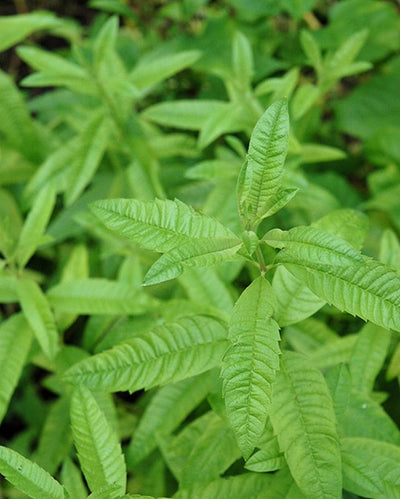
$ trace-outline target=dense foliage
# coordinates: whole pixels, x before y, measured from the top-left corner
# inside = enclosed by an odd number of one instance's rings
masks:
[[[142,2],[92,0],[86,7],[92,21],[84,27],[73,19],[42,11],[0,17],[0,48],[4,63],[0,75],[0,446],[0,497],[48,499],[171,497],[178,499],[257,499],[400,498],[400,408],[398,385],[400,373],[400,38],[400,18],[395,2],[372,0],[317,1],[253,0]]]

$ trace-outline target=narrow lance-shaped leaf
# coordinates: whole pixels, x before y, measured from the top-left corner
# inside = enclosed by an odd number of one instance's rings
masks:
[[[76,389],[73,395],[71,403],[71,422],[74,439],[82,469],[91,491],[95,491],[109,485],[115,486],[121,495],[125,493],[126,483],[126,468],[120,444],[117,437],[95,399],[92,393],[84,386]]]
[[[391,336],[390,331],[371,323],[367,323],[358,334],[356,342],[350,360],[349,367],[354,389],[367,394],[372,392],[375,379],[381,370],[389,347]]]
[[[240,239],[225,239],[219,238],[217,239],[197,239],[186,243],[173,249],[163,255],[155,262],[146,275],[144,281],[145,285],[155,284],[178,277],[186,268],[195,267],[205,267],[240,258],[237,254],[242,245]]]
[[[255,223],[265,213],[267,204],[279,188],[288,146],[289,124],[287,102],[283,99],[276,102],[267,109],[256,125],[251,137],[247,158],[247,164],[243,171],[240,181],[242,185],[239,203],[242,214],[250,224]]]
[[[28,215],[23,226],[17,246],[15,254],[16,259],[20,267],[24,267],[36,250],[42,239],[44,231],[48,223],[56,201],[55,192],[51,185],[49,185],[42,188],[35,200],[31,210]]]
[[[297,354],[286,352],[281,359],[281,367],[273,387],[271,411],[270,415],[272,424],[278,439],[280,447],[283,451],[290,470],[297,484],[308,499],[339,499],[342,493],[340,452],[333,405],[328,388],[322,375],[318,369],[310,367],[306,359]]]
[[[65,488],[70,497],[76,499],[87,499],[87,490],[83,482],[83,478],[81,473],[77,466],[73,462],[69,457],[64,462],[61,471],[61,482]]]
[[[235,239],[235,235],[227,228],[213,218],[196,212],[190,207],[178,200],[156,200],[152,202],[147,202],[135,200],[119,199],[98,201],[91,205],[91,210],[104,224],[107,228],[139,244],[145,248],[161,252],[166,252],[193,239],[212,238],[224,238]]]
[[[19,280],[17,285],[19,300],[24,314],[27,321],[31,327],[37,340],[43,351],[50,359],[54,358],[58,350],[58,334],[55,320],[47,300],[37,283],[30,279],[23,278]]]
[[[214,378],[211,371],[202,375],[187,379],[173,384],[169,384],[162,388],[155,394],[146,408],[127,450],[127,458],[128,466],[133,466],[149,455],[157,446],[156,435],[167,435],[175,429],[187,416],[207,395],[213,385]]]
[[[339,308],[383,327],[400,331],[400,275],[385,265],[363,256],[342,240],[334,237],[317,229],[300,227],[286,232],[275,229],[269,232],[264,238],[270,245],[279,248],[284,248],[275,259],[280,263],[284,263],[286,268],[296,277],[304,282],[316,295]]]
[[[33,499],[64,499],[64,491],[62,486],[44,470],[39,466],[13,450],[4,447],[0,447],[0,473],[11,483],[18,489]]]
[[[227,347],[226,330],[222,323],[210,317],[196,316],[182,318],[176,322],[160,326],[151,331],[139,334],[129,341],[108,351],[96,355],[73,366],[64,375],[64,380],[77,384],[84,384],[95,390],[110,391],[123,391],[128,390],[132,392],[137,390],[184,379],[206,371],[218,365]]]
[[[264,428],[271,400],[271,389],[276,372],[279,368],[279,326],[271,317],[273,312],[274,300],[272,287],[264,277],[259,277],[245,290],[235,305],[232,314],[229,329],[229,334],[231,345],[224,357],[223,365],[221,374],[223,379],[223,390],[228,418],[233,429],[244,457],[247,459],[255,447]]]
[[[0,364],[1,368],[0,385],[0,423],[7,410],[8,404],[19,379],[31,345],[32,339],[32,333],[27,323],[22,314],[16,314],[8,319],[3,321],[0,326]]]

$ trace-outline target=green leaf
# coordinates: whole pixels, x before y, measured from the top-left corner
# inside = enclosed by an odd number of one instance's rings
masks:
[[[182,470],[181,478],[180,482],[183,488],[187,488],[197,482],[208,482],[216,478],[221,474],[236,460],[240,457],[240,452],[237,446],[235,438],[229,426],[220,418],[213,413],[210,420],[202,433],[197,440],[195,444],[191,449]]]
[[[298,191],[298,188],[282,188],[277,191],[274,195],[272,195],[268,202],[265,204],[264,208],[265,212],[260,215],[260,219],[264,219],[273,215],[279,211],[295,196]]]
[[[276,372],[279,368],[279,344],[280,338],[278,325],[271,317],[273,312],[274,298],[271,286],[263,277],[259,277],[244,291],[234,306],[229,327],[229,336],[231,345],[224,357],[221,375],[223,379],[223,391],[228,419],[233,429],[243,456],[247,459],[255,447],[264,428],[271,401],[271,388],[275,378]]]
[[[13,450],[0,446],[0,473],[11,483],[18,489],[33,499],[64,499],[64,491],[62,486],[44,470],[39,466]]]
[[[315,85],[311,84],[306,84],[299,87],[295,93],[291,104],[291,108],[294,120],[296,121],[303,117],[312,107],[316,102],[320,98],[321,94],[320,90]],[[302,151],[304,155],[304,147],[302,147]]]
[[[185,268],[196,267],[206,267],[233,260],[240,258],[237,253],[242,246],[240,239],[198,239],[187,242],[171,250],[163,255],[155,262],[146,275],[143,284],[147,286],[160,283],[167,280],[174,279],[184,272]]]
[[[15,314],[8,319],[1,322],[0,327],[0,364],[1,368],[0,387],[0,423],[6,413],[9,402],[18,382],[30,348],[32,340],[32,333],[22,314]]]
[[[276,298],[277,304],[275,308],[274,318],[278,322],[280,326],[285,326],[299,322],[311,316],[321,308],[325,303],[325,301],[316,296],[304,283],[295,277],[284,267],[280,265],[275,272],[272,283],[272,287]]]
[[[400,297],[398,291],[400,284],[400,276],[388,267],[371,259],[364,257],[346,242],[317,229],[299,227],[284,233],[278,229],[271,230],[264,238],[272,247],[284,248],[277,257],[277,261],[284,264],[287,269],[296,277],[304,282],[316,295],[339,308],[383,327],[400,331]]]
[[[343,471],[343,477],[344,487],[351,492],[362,496],[382,498],[385,497],[399,497],[400,493],[400,447],[388,443],[370,439],[362,438],[344,438],[341,442],[342,449]]]
[[[350,359],[358,336],[354,334],[349,334],[343,337],[339,337],[317,348],[310,353],[309,357],[309,361],[311,365],[322,370],[322,369],[326,369],[341,363],[347,363]]]
[[[304,52],[308,58],[315,70],[320,73],[322,65],[322,61],[321,52],[318,43],[310,32],[303,29],[300,34],[300,41]]]
[[[243,188],[239,201],[246,219],[253,224],[265,211],[265,206],[275,194],[279,188],[288,146],[289,122],[286,100],[281,99],[267,109],[256,125],[251,137],[247,159],[247,166],[244,171]]]
[[[315,227],[347,241],[349,243],[357,250],[361,249],[364,243],[369,227],[369,221],[366,215],[358,211],[351,209],[337,209],[324,216],[312,224]]]
[[[17,288],[17,279],[15,276],[1,275],[0,273],[0,303],[4,304],[5,303],[12,303],[18,301]]]
[[[258,498],[261,499],[271,481],[271,475],[254,473],[243,473],[243,474],[216,479],[206,484],[201,483],[195,484],[189,488],[180,490],[175,494],[176,499],[228,499]]]
[[[108,119],[103,116],[103,111],[94,114],[85,126],[79,137],[74,159],[72,164],[69,169],[67,186],[64,195],[65,203],[68,206],[75,202],[80,195],[91,180],[97,169],[100,163],[108,144],[108,138],[110,130],[110,123]]]
[[[301,157],[303,163],[311,164],[324,162],[337,161],[346,158],[346,153],[340,149],[334,147],[321,144],[307,143],[301,145],[300,150]]]
[[[236,31],[233,40],[233,47],[232,60],[234,73],[237,80],[242,83],[244,88],[250,84],[254,71],[254,63],[252,49],[251,45],[247,37],[239,31]]]
[[[173,127],[181,129],[194,130],[200,130],[210,115],[210,114],[226,108],[230,104],[215,100],[179,100],[171,102],[162,102],[151,106],[142,112],[141,116],[148,120],[164,126]]]
[[[202,375],[187,379],[174,384],[169,384],[161,389],[155,394],[146,408],[127,450],[127,461],[130,468],[134,466],[146,457],[156,448],[157,444],[156,435],[169,435],[188,415],[193,410],[198,406],[201,401],[205,398],[212,387],[214,378],[211,371]]]
[[[279,446],[277,438],[274,433],[270,420],[268,420],[259,442],[257,444],[258,450],[246,461],[245,468],[252,471],[261,472],[269,472],[278,470],[285,466],[285,460]]]
[[[45,296],[37,283],[30,279],[25,278],[18,280],[17,290],[19,299],[23,313],[45,355],[52,361],[59,349],[58,341],[59,341],[57,329],[53,315],[48,302]]]
[[[250,126],[248,114],[248,110],[239,102],[233,102],[227,104],[220,108],[216,108],[208,117],[204,122],[201,128],[198,143],[198,148],[203,149],[213,142],[217,138],[222,135],[228,133],[232,133],[246,130],[247,127]]]
[[[28,215],[22,228],[20,236],[15,253],[15,257],[20,267],[24,267],[39,246],[55,205],[56,198],[54,189],[50,186],[45,186],[38,194]]]
[[[197,50],[176,53],[178,54],[170,54],[166,57],[149,57],[141,61],[137,64],[129,75],[129,79],[138,89],[142,90],[155,85],[188,67],[192,66],[201,56],[201,52]]]
[[[47,295],[50,305],[58,312],[63,312],[77,314],[139,314],[146,311],[151,301],[142,291],[134,288],[127,283],[108,280],[101,278],[89,278],[67,281],[59,284],[53,287],[48,291]]]
[[[117,16],[111,16],[104,24],[97,34],[93,44],[93,62],[96,73],[99,70],[102,63],[106,64],[108,57],[112,57],[115,47],[117,41],[119,25],[119,20]]]
[[[60,27],[62,20],[57,19],[51,12],[34,12],[29,14],[21,14],[13,16],[4,16],[0,17],[0,52],[8,49],[33,33],[37,31]]]
[[[123,391],[128,390],[132,392],[142,389],[181,380],[201,373],[219,364],[227,346],[226,338],[227,334],[225,327],[218,321],[209,317],[197,316],[191,316],[170,324],[159,326],[150,331],[139,334],[129,341],[106,352],[101,353],[79,363],[67,371],[64,376],[64,380],[77,384],[84,384],[96,390],[111,391]]]
[[[400,272],[400,243],[395,233],[391,229],[386,229],[382,235],[380,246],[379,259],[384,263],[390,266]]]
[[[72,438],[70,430],[70,420],[69,416],[70,396],[62,396],[54,403],[48,411],[39,440],[37,451],[35,455],[35,462],[51,474],[55,474],[60,464],[67,456],[70,450],[72,443]]]
[[[75,390],[71,402],[71,421],[74,440],[84,475],[92,492],[112,484],[119,490],[120,494],[124,494],[126,486],[126,468],[120,444],[117,437],[95,399],[92,393],[86,388],[82,386]]]
[[[291,346],[298,352],[307,354],[317,350],[320,347],[329,343],[334,342],[337,338],[337,334],[332,330],[323,322],[314,318],[309,318],[293,326],[286,327],[284,332],[285,340],[288,340]]]
[[[340,498],[342,493],[341,480],[341,464],[338,438],[336,432],[336,424],[332,401],[323,376],[318,370],[310,366],[306,359],[288,351],[281,357],[281,367],[273,387],[272,402],[270,414],[271,420],[274,430],[277,435],[280,447],[283,451],[291,472],[297,484],[307,498],[313,499]]]
[[[350,359],[349,367],[352,380],[353,388],[358,391],[367,394],[371,393],[373,389],[375,379],[381,370],[390,345],[391,336],[390,331],[370,323],[364,326],[357,336],[357,340],[355,344],[353,352]]]
[[[63,485],[68,493],[70,498],[77,499],[87,499],[87,491],[80,471],[70,458],[67,458],[64,462],[61,471],[61,481]]]
[[[5,137],[5,143],[15,149],[23,156],[27,159],[36,163],[40,162],[45,156],[47,152],[47,146],[42,139],[37,125],[31,117],[23,99],[22,95],[14,84],[12,80],[7,74],[0,70],[0,130]]]
[[[195,212],[192,208],[178,200],[173,201],[167,200],[156,200],[152,202],[119,199],[98,201],[91,205],[91,210],[104,224],[108,228],[148,249],[162,252],[166,252],[194,239],[215,238],[223,238],[234,239],[235,235],[231,231],[216,220],[205,215]]]

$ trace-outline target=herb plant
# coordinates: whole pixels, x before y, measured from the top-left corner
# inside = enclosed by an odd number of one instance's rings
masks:
[[[312,2],[173,1],[158,10],[149,2],[154,18],[147,24],[146,9],[129,9],[129,2],[95,0],[90,5],[100,11],[87,33],[76,23],[44,11],[0,18],[0,49],[7,50],[29,38],[15,53],[33,69],[17,86],[9,74],[0,71],[0,299],[2,316],[0,326],[0,474],[0,496],[56,499],[166,497],[181,499],[224,498],[400,498],[400,433],[398,427],[398,381],[400,373],[400,328],[399,155],[400,122],[393,98],[400,76],[397,10],[388,2],[349,0],[329,6]],[[42,32],[63,38],[66,47],[56,53],[40,46]],[[358,19],[356,31],[349,32],[346,19]],[[376,98],[375,113],[365,103]]]

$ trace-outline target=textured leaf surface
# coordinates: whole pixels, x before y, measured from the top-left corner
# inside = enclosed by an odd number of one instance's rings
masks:
[[[81,473],[77,466],[76,466],[69,457],[64,462],[61,471],[61,482],[65,488],[71,498],[78,499],[87,499],[87,490],[83,482],[83,478]]]
[[[127,460],[129,466],[133,466],[146,457],[157,445],[156,435],[167,435],[175,429],[196,406],[205,398],[212,387],[213,378],[210,372],[205,374],[162,387],[154,396],[146,408],[127,450]]]
[[[284,233],[278,229],[271,230],[264,238],[271,245],[278,248],[284,248],[277,257],[277,261],[285,264],[286,268],[296,277],[307,285],[316,295],[339,308],[383,327],[400,331],[400,276],[385,265],[365,257],[359,253],[348,243],[329,234],[314,228],[296,228]]]
[[[389,347],[391,336],[389,331],[374,324],[369,323],[365,325],[359,333],[350,360],[349,367],[354,389],[367,394],[372,392],[375,379],[381,369]]]
[[[271,398],[271,388],[276,372],[279,368],[279,326],[271,317],[274,305],[273,292],[271,286],[263,277],[259,277],[245,290],[234,306],[229,327],[229,337],[232,344],[225,354],[221,374],[223,381],[223,390],[228,418],[233,429],[244,457],[248,458],[256,445],[265,425]]]
[[[201,52],[194,50],[170,55],[167,57],[156,58],[140,62],[129,75],[130,80],[137,88],[142,89],[156,84],[189,66],[195,63],[201,57]]]
[[[265,213],[265,205],[276,192],[279,186],[281,178],[288,145],[289,123],[286,100],[279,100],[269,107],[257,123],[251,137],[247,159],[247,167],[245,171],[244,186],[240,201],[245,207],[251,222]]]
[[[388,443],[370,439],[358,438],[343,438],[342,443],[343,475],[344,487],[351,492],[368,497],[391,497],[395,498],[400,496],[400,447]]]
[[[192,208],[178,200],[173,201],[167,200],[156,200],[152,202],[146,202],[135,200],[112,200],[98,201],[92,204],[91,209],[96,215],[108,228],[148,249],[162,252],[166,252],[193,239],[210,238],[235,238],[234,234],[216,220],[205,215],[195,212]]]
[[[56,201],[54,189],[50,186],[45,186],[40,192],[35,200],[32,208],[27,217],[21,232],[16,251],[16,257],[18,264],[23,268],[35,251],[41,240],[45,229],[48,223]]]
[[[201,373],[218,365],[227,347],[227,335],[226,328],[218,321],[209,317],[193,316],[181,319],[174,323],[160,326],[151,331],[137,335],[131,340],[109,351],[96,355],[73,366],[65,375],[66,380],[73,383],[82,383],[96,390],[111,391],[123,391],[128,390],[132,392],[137,390],[184,379]]]
[[[294,479],[307,498],[314,499],[340,498],[342,489],[341,484],[341,464],[338,438],[336,432],[336,425],[333,405],[328,388],[322,375],[317,369],[310,367],[306,359],[296,354],[288,352],[281,357],[281,367],[273,387],[271,411],[270,415],[272,424]]]
[[[237,446],[235,438],[232,431],[224,421],[214,414],[213,414],[205,429],[191,449],[190,453],[182,470],[181,483],[183,487],[187,487],[197,482],[208,482],[216,478],[226,470],[234,461],[240,457],[240,452]]]
[[[230,105],[217,100],[179,100],[172,102],[162,102],[149,107],[141,115],[149,120],[161,125],[174,127],[182,129],[195,130],[200,130],[210,115]]]
[[[82,469],[91,491],[97,490],[108,485],[114,485],[121,494],[125,494],[126,480],[126,473],[125,464],[120,444],[115,434],[91,392],[86,387],[80,387],[75,390],[71,403],[71,422],[74,439]]]
[[[240,239],[198,239],[194,241],[190,241],[171,250],[163,255],[155,262],[146,275],[144,281],[144,285],[151,285],[175,278],[184,272],[185,268],[196,267],[203,267],[212,266],[223,262],[232,260],[240,257],[236,255],[242,245]]]
[[[16,314],[7,320],[3,321],[0,326],[0,364],[1,368],[0,385],[0,422],[1,422],[7,410],[8,404],[20,377],[25,362],[32,342],[32,333],[24,317],[20,314]]]
[[[207,484],[197,484],[192,487],[178,491],[176,495],[176,499],[224,499],[228,498],[230,499],[257,498],[259,493],[266,490],[271,480],[271,476],[266,474],[250,473],[245,473],[240,475],[217,479],[212,481]]]
[[[284,267],[280,266],[276,270],[273,278],[272,285],[277,302],[274,317],[281,326],[285,326],[299,322],[309,317],[319,310],[325,303],[325,301],[316,296],[304,283],[295,277]]]
[[[19,300],[24,314],[27,321],[31,327],[34,334],[43,351],[50,359],[54,358],[58,350],[58,334],[55,320],[47,300],[37,283],[30,279],[23,278],[19,280],[17,285]]]
[[[47,296],[51,305],[56,311],[79,314],[119,314],[140,313],[146,310],[150,299],[139,290],[123,282],[113,281],[101,278],[90,278],[63,282],[53,287],[48,291]]]
[[[0,447],[0,473],[18,489],[33,499],[64,499],[64,491],[61,485],[44,470],[39,466],[13,450],[4,447]]]

